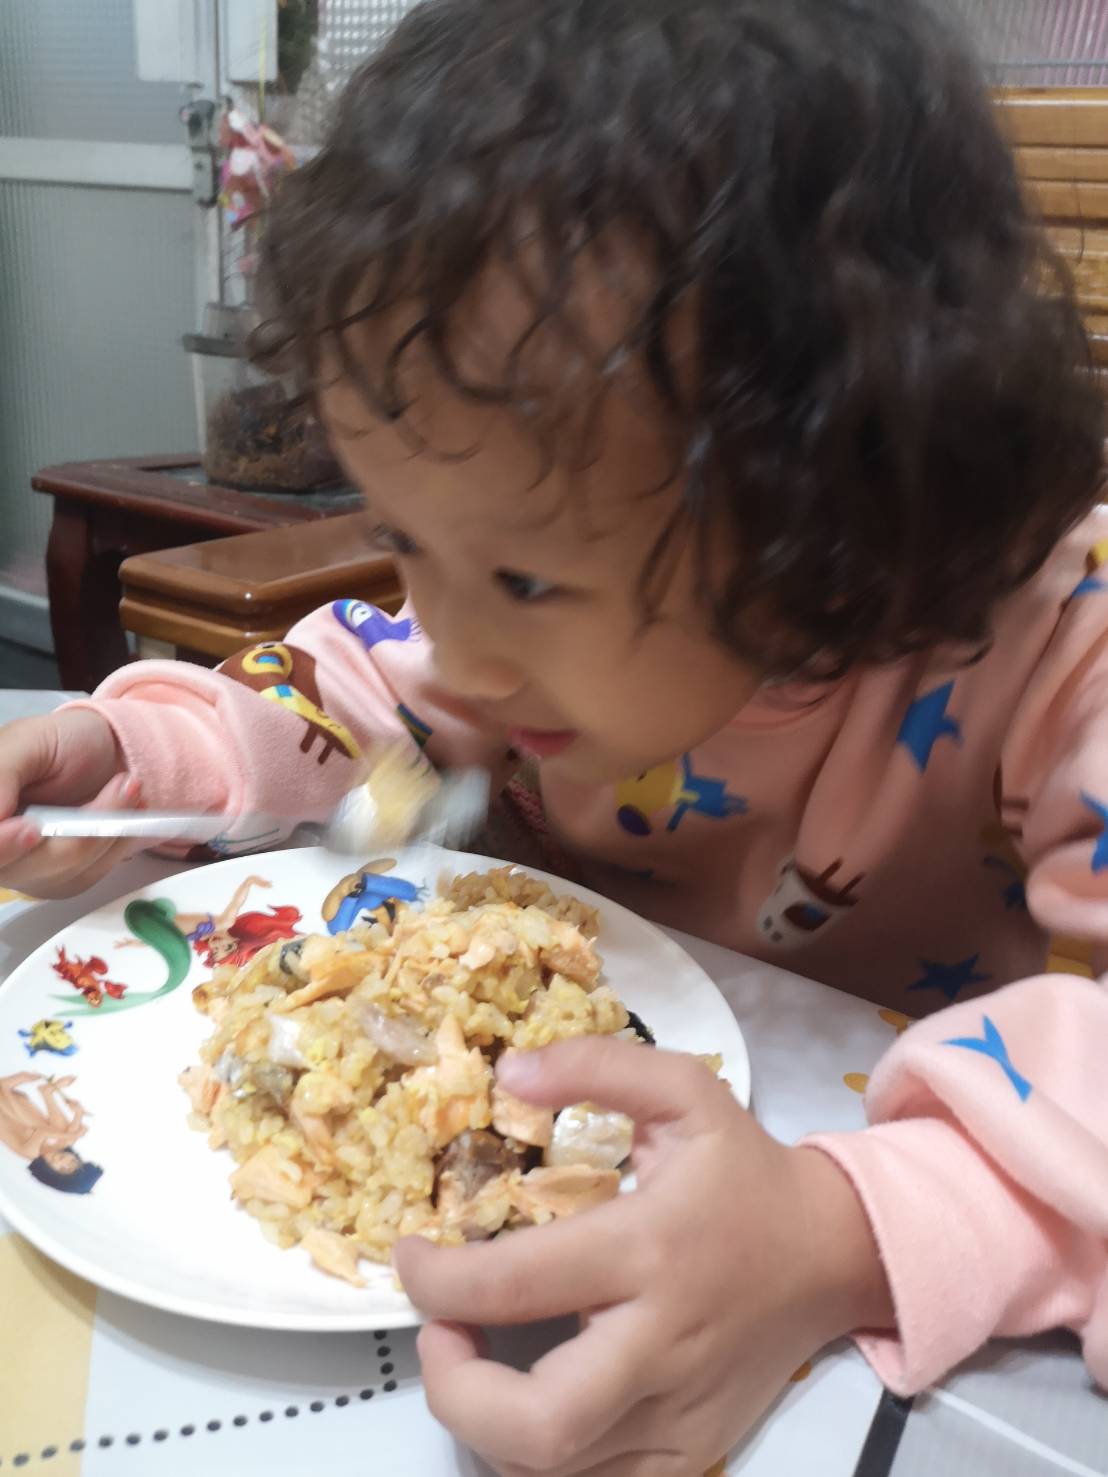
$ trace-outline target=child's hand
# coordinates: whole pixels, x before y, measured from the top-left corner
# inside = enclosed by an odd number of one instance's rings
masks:
[[[17,818],[19,810],[27,804],[88,805],[103,809],[137,808],[140,800],[139,785],[126,775],[112,729],[105,719],[90,710],[79,709],[13,722],[0,729],[0,883],[40,898],[68,896],[88,888],[135,848],[133,841],[80,839],[42,841],[33,827]]]
[[[592,1038],[503,1059],[499,1075],[506,1089],[530,1102],[558,1107],[586,1100],[633,1116],[638,1190],[578,1217],[464,1248],[438,1248],[417,1237],[397,1245],[396,1265],[412,1302],[435,1319],[420,1332],[419,1346],[428,1401],[435,1416],[504,1476],[590,1473],[614,1477],[686,1477],[703,1472],[749,1428],[806,1358],[829,1341],[860,1326],[892,1326],[889,1296],[864,1214],[846,1177],[820,1151],[786,1148],[768,1136],[695,1058]],[[582,1332],[522,1373],[487,1359],[474,1325],[519,1323],[582,1312]]]

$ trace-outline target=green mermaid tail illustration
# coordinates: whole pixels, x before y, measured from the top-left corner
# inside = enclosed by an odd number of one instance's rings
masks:
[[[126,927],[136,941],[155,949],[166,965],[165,983],[154,991],[115,994],[105,986],[105,991],[96,991],[93,983],[94,994],[84,990],[86,999],[75,1004],[71,996],[55,995],[54,999],[65,1002],[68,1017],[108,1015],[138,1007],[171,994],[185,980],[191,967],[192,955],[188,939],[178,926],[176,908],[169,899],[136,899],[126,906],[124,917]]]

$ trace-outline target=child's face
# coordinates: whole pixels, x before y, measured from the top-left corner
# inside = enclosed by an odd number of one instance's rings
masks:
[[[612,393],[605,404],[588,466],[554,466],[544,478],[534,436],[506,411],[474,407],[430,380],[407,417],[436,451],[418,452],[395,427],[371,421],[355,390],[341,382],[326,394],[323,409],[342,459],[366,497],[383,546],[397,556],[420,621],[434,644],[439,697],[477,724],[505,734],[513,746],[536,755],[565,778],[586,782],[615,781],[676,758],[726,725],[750,697],[760,678],[710,636],[708,612],[697,598],[692,557],[681,555],[653,622],[643,621],[639,582],[653,545],[678,504],[677,484],[658,490],[672,464],[658,417]]]

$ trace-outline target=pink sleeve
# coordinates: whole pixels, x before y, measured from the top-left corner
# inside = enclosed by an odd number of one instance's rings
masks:
[[[879,1065],[869,1085],[865,1106],[872,1126],[861,1133],[814,1136],[809,1142],[831,1156],[850,1178],[867,1212],[890,1283],[898,1331],[858,1335],[860,1346],[884,1382],[900,1395],[914,1393],[934,1382],[992,1336],[1023,1336],[1062,1325],[1079,1333],[1092,1377],[1108,1385],[1108,988],[1077,977],[1049,975],[1009,986],[990,996],[944,1010],[911,1027]]]
[[[286,818],[285,833],[301,820],[321,819],[358,780],[360,756],[381,741],[401,739],[420,749],[439,767],[481,763],[502,774],[506,766],[504,739],[468,724],[443,709],[431,683],[431,650],[410,610],[393,617],[356,601],[340,601],[305,618],[279,643],[262,643],[231,658],[215,673],[187,663],[160,661],[135,663],[113,674],[91,699],[71,706],[94,708],[110,722],[130,771],[141,780],[145,808],[261,813]],[[220,840],[222,850],[240,850],[272,843],[278,836],[254,837],[230,829]]]

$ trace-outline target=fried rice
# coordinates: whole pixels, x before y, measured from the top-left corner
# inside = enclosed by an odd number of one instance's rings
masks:
[[[192,1104],[191,1123],[236,1161],[230,1180],[234,1197],[278,1246],[303,1245],[323,1270],[361,1286],[360,1259],[388,1263],[395,1239],[415,1232],[450,1245],[575,1212],[615,1195],[632,1140],[629,1120],[584,1104],[557,1116],[508,1096],[496,1085],[495,1061],[504,1050],[531,1049],[579,1035],[614,1035],[628,1029],[629,1012],[601,978],[596,910],[571,897],[556,897],[545,884],[508,868],[456,878],[423,909],[390,903],[346,934],[310,936],[273,944],[241,969],[222,968],[194,991],[194,1001],[215,1028],[181,1081]]]

